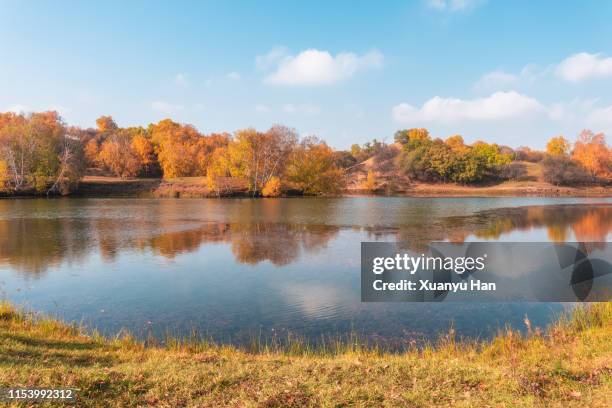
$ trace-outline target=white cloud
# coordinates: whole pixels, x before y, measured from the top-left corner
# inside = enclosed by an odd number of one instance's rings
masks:
[[[508,92],[496,92],[487,97],[468,100],[453,98],[434,97],[424,103],[422,107],[416,108],[406,103],[402,103],[393,107],[392,112],[393,118],[398,122],[442,122],[447,123],[452,122],[471,121],[475,122],[484,121],[500,121],[546,113],[547,109],[535,99],[512,91]]]
[[[480,5],[486,1],[483,0],[426,0],[426,3],[429,7],[438,11],[446,11],[453,12],[467,10],[474,8]]]
[[[241,75],[237,72],[231,72],[227,74],[227,78],[231,80],[237,81],[241,79]]]
[[[480,90],[501,89],[514,85],[519,79],[517,75],[505,72],[500,70],[496,70],[488,73],[482,76],[475,84],[475,88]]]
[[[181,86],[183,87],[187,85],[187,75],[182,73],[178,73],[175,77],[175,79],[174,81],[176,85]]]
[[[182,105],[172,104],[162,101],[156,101],[151,103],[151,108],[156,111],[166,114],[172,114],[177,112],[183,110],[184,107]]]
[[[321,111],[319,107],[315,105],[305,104],[300,104],[296,105],[292,104],[285,104],[283,107],[283,111],[289,114],[299,114],[303,115],[310,116],[318,115]]]
[[[304,86],[329,84],[348,79],[359,71],[372,68],[377,68],[382,65],[383,55],[377,51],[372,51],[362,55],[349,52],[342,52],[333,57],[329,52],[315,49],[308,49],[295,56],[286,56],[277,62],[277,67],[275,71],[264,79],[265,83],[277,85],[300,85]]]
[[[549,117],[554,120],[566,122],[575,122],[579,121],[583,123],[586,116],[592,111],[594,106],[600,100],[597,98],[576,98],[568,102],[561,102],[553,103],[549,108]]]
[[[256,67],[261,70],[265,70],[271,68],[275,65],[288,54],[288,49],[285,47],[277,46],[272,49],[266,54],[256,56]]]
[[[558,66],[556,70],[557,76],[564,80],[571,82],[578,82],[589,79],[597,78],[612,77],[612,57],[604,57],[603,54],[591,54],[583,52],[571,56],[562,61]]]
[[[494,70],[482,76],[474,85],[474,89],[478,91],[485,91],[490,92],[494,91],[511,90],[519,88],[526,85],[531,85],[537,80],[544,78],[549,75],[553,67],[552,65],[544,68],[534,64],[527,64],[517,73],[513,73],[502,70]]]
[[[598,131],[603,130],[607,132],[612,132],[612,105],[594,110],[587,116],[586,122],[588,126],[593,128]]]

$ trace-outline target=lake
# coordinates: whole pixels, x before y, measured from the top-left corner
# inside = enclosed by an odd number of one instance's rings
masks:
[[[244,345],[256,337],[267,341],[285,339],[289,333],[312,341],[354,333],[370,341],[396,347],[435,338],[452,327],[461,336],[489,338],[506,325],[523,330],[525,314],[534,326],[544,327],[564,308],[560,303],[360,303],[360,242],[365,241],[403,241],[417,250],[432,241],[475,241],[494,240],[517,241],[610,241],[612,230],[612,200],[603,198],[431,198],[349,197],[345,198],[223,199],[15,199],[0,201],[0,296],[20,305],[94,328],[109,336],[126,328],[140,337],[188,336],[192,333],[220,342]]]

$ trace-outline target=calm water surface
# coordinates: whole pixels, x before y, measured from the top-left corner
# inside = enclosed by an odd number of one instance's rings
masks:
[[[111,336],[125,327],[140,336],[187,335],[194,330],[217,341],[244,345],[254,336],[265,338],[284,338],[290,332],[316,341],[323,336],[335,336],[355,332],[372,341],[398,346],[414,340],[434,339],[452,325],[459,335],[487,338],[507,324],[521,329],[526,314],[534,326],[545,326],[562,309],[562,305],[539,303],[486,304],[448,303],[392,303],[366,304],[360,302],[360,241],[403,241],[416,249],[437,240],[575,241],[609,241],[612,236],[612,199],[479,198],[360,198],[230,199],[226,200],[208,199],[98,199],[0,200],[0,296],[20,305],[81,323]]]

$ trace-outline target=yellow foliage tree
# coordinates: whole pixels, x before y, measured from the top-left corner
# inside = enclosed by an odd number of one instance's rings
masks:
[[[374,191],[376,188],[376,177],[373,171],[372,170],[368,170],[366,180],[364,184],[364,188],[370,191]]]
[[[99,148],[97,140],[92,138],[85,144],[84,151],[85,158],[88,166],[92,167],[97,165],[99,161]]]
[[[280,178],[276,177],[277,176],[272,176],[266,183],[262,191],[262,195],[265,197],[277,197],[281,195],[281,183]]]
[[[321,194],[326,195],[338,193],[344,185],[344,172],[336,166],[333,151],[325,142],[320,141],[314,137],[307,137],[296,148],[291,156],[291,159],[287,168],[287,176],[289,181],[293,183],[302,191],[307,194]]]
[[[469,146],[465,145],[463,137],[460,135],[454,135],[449,137],[445,140],[445,142],[454,152],[459,153],[466,153],[470,150]]]
[[[272,176],[281,177],[286,163],[297,141],[295,130],[280,126],[275,126],[264,133],[258,132],[254,129],[247,129],[236,132],[235,138],[228,144],[229,169],[233,177],[241,177],[247,180],[250,188],[254,195],[259,192]]]
[[[562,136],[558,136],[550,139],[546,146],[546,150],[548,154],[555,156],[567,156],[570,151],[570,143]]]
[[[0,191],[5,190],[7,182],[8,182],[9,178],[9,173],[8,166],[6,162],[2,160],[0,160]]]

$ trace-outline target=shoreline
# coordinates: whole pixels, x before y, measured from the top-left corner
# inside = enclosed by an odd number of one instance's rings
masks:
[[[596,197],[607,198],[612,197],[612,186],[586,186],[574,187],[556,186],[542,182],[503,182],[498,184],[479,186],[470,186],[454,184],[441,184],[413,183],[406,186],[400,191],[390,192],[382,190],[371,191],[355,188],[346,189],[338,197],[362,197],[366,196],[387,197],[459,198],[464,197],[572,197],[581,198]],[[126,197],[167,198],[251,198],[252,196],[244,186],[237,186],[220,194],[213,193],[207,188],[204,177],[190,177],[166,180],[155,178],[121,179],[113,177],[88,176],[81,181],[77,190],[70,193],[67,197],[90,197],[103,198]],[[31,191],[27,191],[16,194],[3,194],[0,198],[14,198],[47,197],[46,192],[38,193]],[[307,196],[290,192],[280,197],[305,197]]]
[[[612,343],[608,340],[612,329],[612,303],[600,303],[581,306],[565,314],[544,330],[537,328],[525,335],[507,328],[490,341],[456,339],[452,333],[444,334],[437,343],[421,348],[409,348],[399,353],[389,353],[379,349],[366,349],[354,343],[330,344],[326,350],[317,351],[299,342],[284,348],[267,348],[251,351],[221,345],[168,338],[164,343],[138,341],[128,334],[112,338],[86,334],[82,328],[42,315],[22,312],[5,302],[0,304],[0,341],[3,357],[0,361],[0,384],[18,388],[77,388],[76,402],[80,406],[260,406],[271,407],[360,406],[606,406],[612,387]]]

